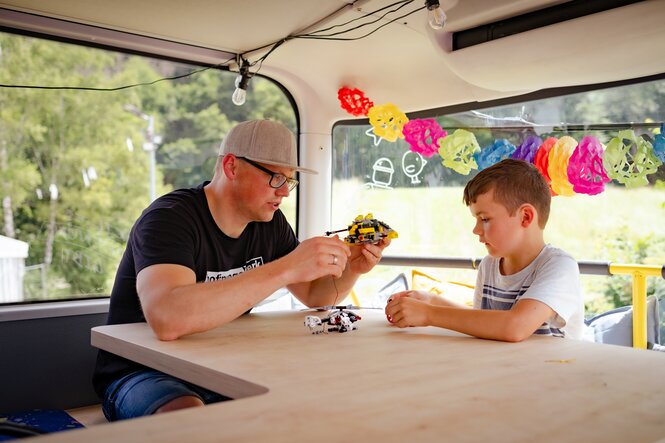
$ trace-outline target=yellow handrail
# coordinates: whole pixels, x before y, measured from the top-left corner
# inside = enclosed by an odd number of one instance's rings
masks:
[[[632,275],[632,294],[633,316],[633,348],[646,349],[647,345],[647,326],[646,295],[647,290],[646,279],[647,276],[661,276],[663,272],[662,266],[651,265],[629,264],[615,264],[609,263],[609,272],[614,275]]]

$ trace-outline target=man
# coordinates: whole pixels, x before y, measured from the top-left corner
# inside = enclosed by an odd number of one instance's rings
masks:
[[[334,304],[346,296],[360,275],[369,271],[377,264],[389,240],[385,239],[380,244],[349,247],[336,237],[315,237],[299,243],[279,208],[280,203],[298,183],[293,177],[296,171],[317,173],[297,165],[297,150],[294,135],[281,124],[266,120],[254,120],[238,124],[224,137],[212,180],[194,188],[177,190],[159,198],[146,209],[135,223],[119,266],[111,296],[108,324],[146,321],[160,340],[168,340],[222,326],[246,312],[280,288],[286,287],[304,304],[310,307]],[[103,399],[103,411],[110,421],[202,405],[227,398],[100,350],[93,381],[96,391]]]

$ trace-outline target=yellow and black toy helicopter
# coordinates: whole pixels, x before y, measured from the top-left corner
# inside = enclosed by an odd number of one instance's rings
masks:
[[[351,244],[376,243],[385,238],[393,239],[398,237],[398,233],[385,223],[374,218],[372,213],[368,213],[366,216],[358,215],[355,219],[353,223],[347,227],[349,228],[326,232],[326,236],[336,233],[348,231],[349,235],[344,238],[344,243]]]
[[[316,316],[306,316],[304,323],[309,329],[312,334],[316,334],[327,333],[331,331],[337,331],[341,333],[348,332],[358,329],[354,323],[361,320],[361,316],[351,311],[353,309],[382,309],[380,308],[362,308],[358,306],[348,305],[332,305],[308,309],[308,310],[329,311],[327,315],[323,318]],[[334,231],[329,231],[324,234],[327,236],[341,232],[348,231],[349,235],[343,239],[346,244],[354,245],[368,243],[377,243],[384,238],[388,238],[393,239],[398,237],[398,233],[385,223],[373,218],[372,213],[368,213],[366,216],[358,215],[353,222],[347,228]]]

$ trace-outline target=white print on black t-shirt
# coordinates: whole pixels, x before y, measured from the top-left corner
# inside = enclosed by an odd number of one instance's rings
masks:
[[[244,266],[232,269],[225,271],[207,271],[205,282],[211,281],[227,279],[240,274],[246,271],[263,265],[263,257],[256,257],[248,260]]]

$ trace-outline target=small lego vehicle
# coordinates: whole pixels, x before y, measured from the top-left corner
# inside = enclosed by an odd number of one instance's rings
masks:
[[[330,326],[328,327],[328,331],[337,331],[341,333],[358,329],[354,324],[356,321],[361,320],[360,316],[352,312],[341,309],[341,310],[334,311],[325,319]]]
[[[357,326],[353,324],[361,319],[361,316],[348,310],[355,307],[348,305],[350,306],[332,306],[320,308],[318,309],[333,308],[333,309],[326,317],[322,318],[311,315],[306,316],[304,323],[309,329],[312,334],[316,334],[327,333],[332,331],[336,331],[342,333],[357,329]]]
[[[347,227],[349,228],[326,232],[326,235],[347,231],[350,232],[348,236],[344,238],[344,242],[351,245],[355,244],[372,243],[377,243],[383,238],[398,238],[398,233],[385,223],[374,218],[372,213],[368,213],[366,216],[358,215],[353,223]]]

